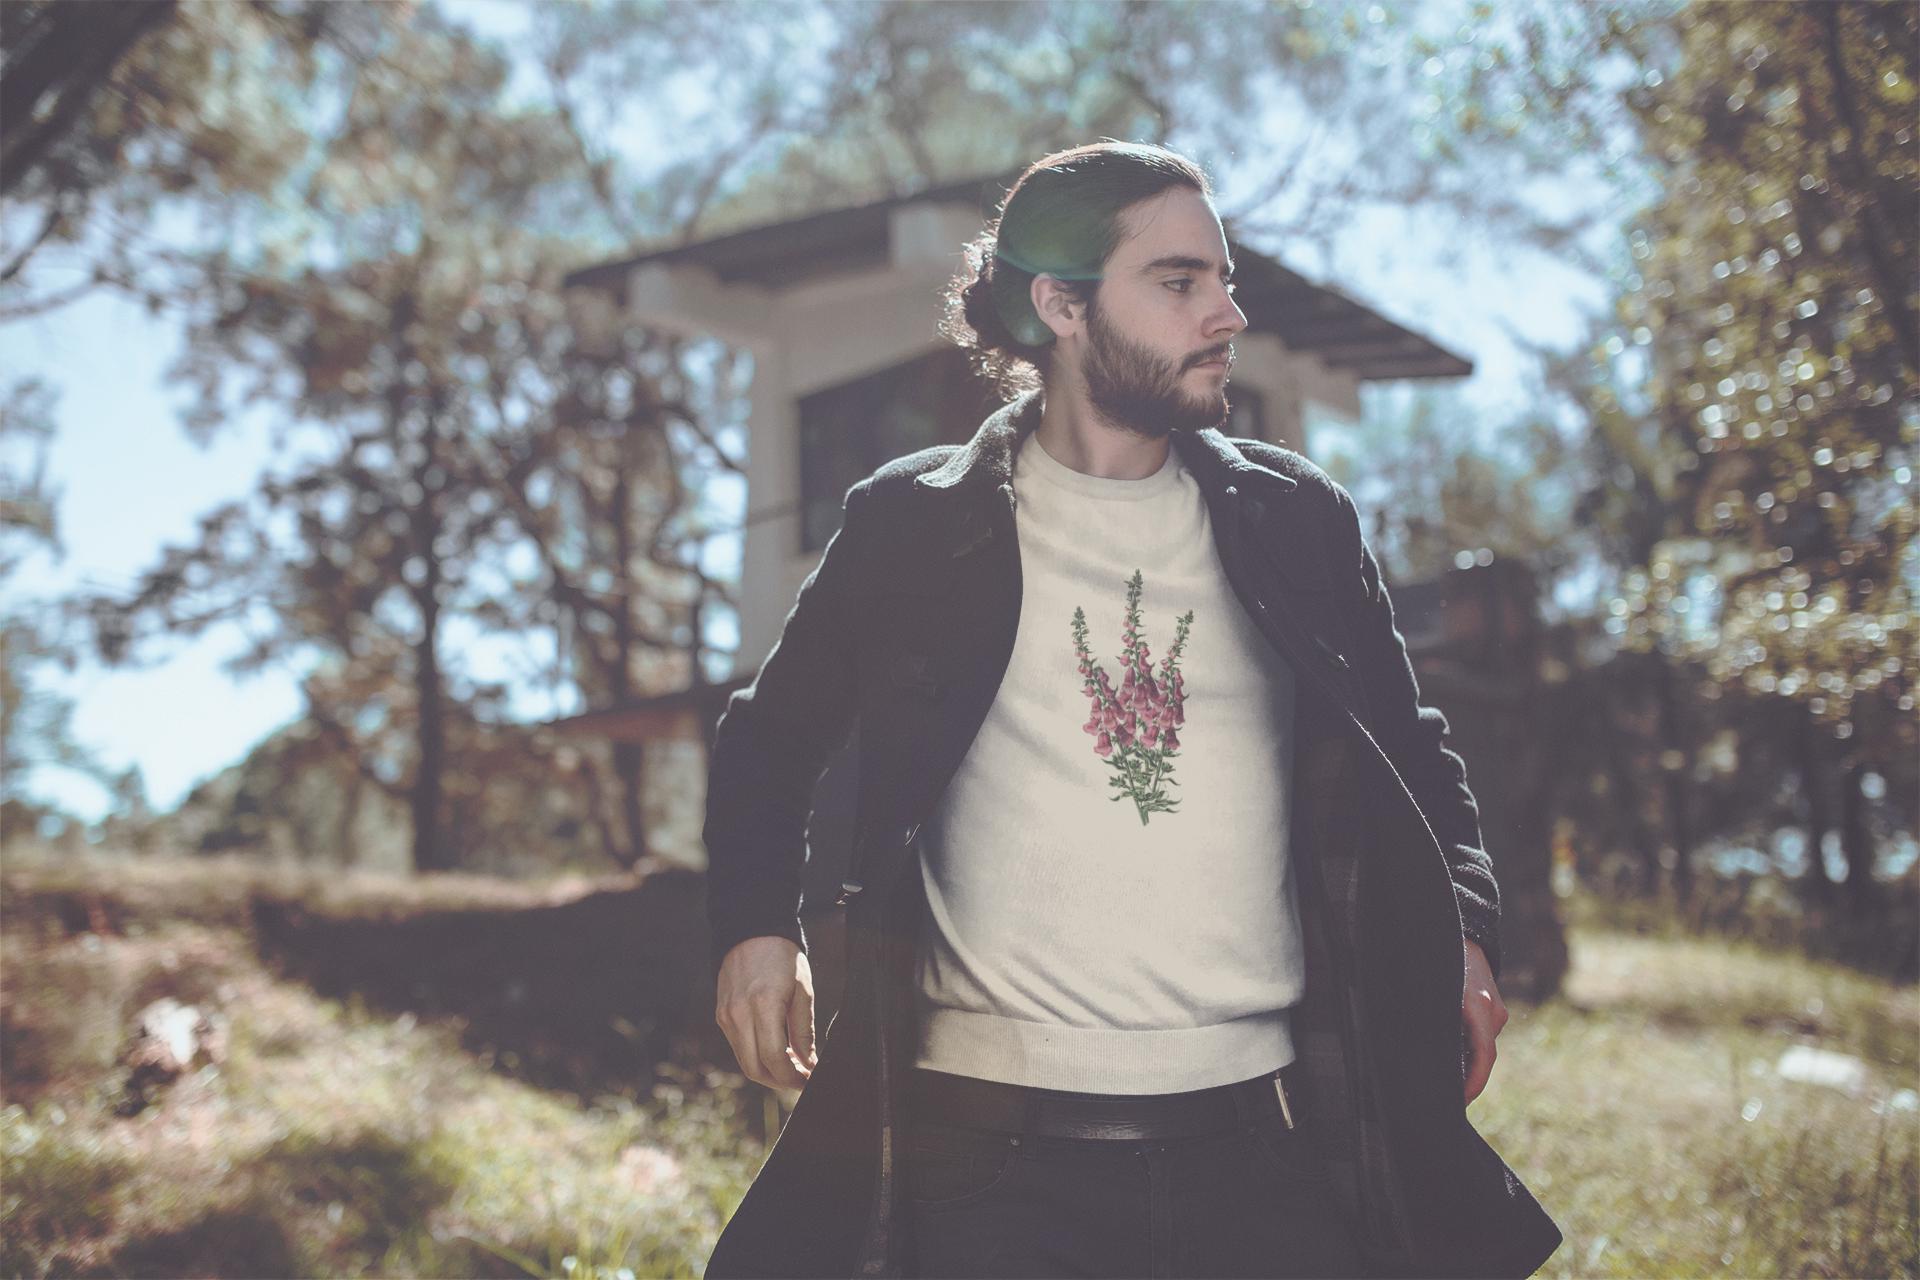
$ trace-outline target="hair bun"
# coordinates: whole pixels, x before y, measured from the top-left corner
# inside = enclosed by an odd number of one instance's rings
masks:
[[[1036,367],[1036,356],[1044,361],[1044,354],[1020,342],[1007,325],[993,291],[997,224],[963,245],[964,267],[948,282],[939,332],[971,355],[975,370],[1009,398],[1041,385],[1040,369]]]
[[[976,335],[976,345],[985,349],[1013,345],[1013,337],[1000,316],[992,294],[991,279],[980,276],[967,285],[963,292],[963,312],[965,321]]]

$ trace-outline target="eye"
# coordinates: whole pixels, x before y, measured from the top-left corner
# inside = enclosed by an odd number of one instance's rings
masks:
[[[1192,278],[1182,278],[1164,282],[1168,287],[1183,295],[1189,293],[1193,282]],[[1233,281],[1224,282],[1226,290],[1230,295],[1237,291],[1237,286]]]

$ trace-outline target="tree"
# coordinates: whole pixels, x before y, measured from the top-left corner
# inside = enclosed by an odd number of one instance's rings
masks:
[[[169,549],[129,599],[92,602],[102,651],[111,661],[127,658],[144,631],[192,632],[268,605],[266,622],[241,667],[319,652],[304,682],[310,718],[357,763],[368,782],[408,797],[417,870],[450,867],[448,777],[470,802],[481,780],[449,771],[454,752],[500,713],[506,690],[467,678],[447,661],[448,628],[475,617],[500,588],[487,574],[513,536],[495,493],[470,485],[477,409],[501,374],[496,346],[511,339],[513,289],[552,287],[556,271],[523,223],[536,218],[544,184],[567,172],[568,143],[548,118],[501,109],[506,64],[425,14],[387,32],[378,56],[359,68],[338,129],[323,140],[308,187],[301,260],[285,267],[273,241],[208,250],[202,274],[226,283],[190,314],[185,372],[200,385],[199,423],[223,421],[226,383],[251,373],[248,400],[280,399],[290,420],[322,424],[327,443],[259,484],[255,497],[208,514],[196,545]]]
[[[125,291],[158,310],[201,284],[179,247],[159,231],[163,214],[199,214],[216,229],[285,194],[304,149],[302,97],[319,91],[323,49],[350,50],[386,17],[387,6],[338,5],[319,0],[184,0],[101,0],[83,5],[55,0],[11,0],[0,8],[0,119],[8,120],[0,156],[0,320],[42,314],[103,286]],[[36,293],[29,264],[78,269],[79,283]]]
[[[189,303],[188,355],[180,368],[202,391],[190,419],[203,431],[223,423],[227,385],[246,380],[245,399],[283,404],[287,422],[321,423],[325,440],[296,451],[292,427],[282,429],[294,465],[262,480],[252,499],[210,513],[195,544],[169,549],[129,599],[91,602],[102,653],[124,660],[160,632],[190,632],[266,608],[243,666],[316,658],[303,682],[311,726],[372,785],[409,803],[416,869],[448,867],[498,815],[503,773],[550,777],[600,795],[598,769],[570,751],[511,730],[508,685],[463,673],[457,651],[485,638],[519,645],[543,630],[570,636],[571,679],[592,702],[669,690],[689,678],[698,603],[717,592],[697,556],[716,519],[699,501],[698,469],[732,466],[702,423],[739,392],[720,374],[689,376],[679,344],[639,336],[613,353],[583,351],[566,319],[559,278],[581,259],[578,198],[591,183],[582,140],[556,112],[504,103],[509,61],[428,9],[387,31],[351,82],[340,124],[316,144],[303,210],[267,217],[259,240],[207,249],[198,270],[222,287]],[[593,805],[607,854],[628,865],[648,852],[641,754],[628,745],[613,751],[619,797],[612,823]],[[277,749],[309,766],[318,742],[293,738]]]
[[[37,767],[52,766],[73,770],[111,787],[111,773],[74,739],[71,728],[72,700],[50,689],[40,675],[55,664],[72,670],[74,653],[57,626],[57,614],[9,595],[9,605],[0,612],[0,844],[47,820],[64,821],[55,810],[31,799],[26,776]],[[29,378],[13,384],[0,411],[0,586],[5,586],[33,550],[61,553],[57,512],[58,495],[46,477],[46,451],[53,434],[54,390],[38,379]]]
[[[1654,73],[1629,97],[1664,189],[1630,231],[1637,268],[1619,312],[1627,343],[1645,350],[1645,379],[1614,411],[1651,431],[1658,461],[1649,466],[1683,516],[1651,546],[1615,604],[1617,630],[1633,643],[1699,659],[1716,685],[1796,700],[1814,728],[1803,786],[1817,794],[1825,757],[1846,777],[1843,833],[1850,895],[1863,905],[1871,895],[1874,854],[1861,813],[1868,775],[1892,780],[1897,803],[1914,813],[1914,594],[1920,575],[1911,484],[1920,424],[1915,399],[1919,296],[1913,271],[1920,174],[1911,110],[1920,61],[1920,10],[1908,4],[1693,5],[1672,31],[1677,50],[1671,74]]]
[[[767,11],[737,0],[663,6],[545,6],[538,13],[539,41],[559,83],[585,86],[559,95],[591,135],[586,104],[598,99],[610,123],[624,113],[631,85],[683,77],[702,86],[685,107],[684,127],[719,134],[714,144],[680,153],[663,147],[655,172],[636,156],[629,172],[648,186],[623,202],[650,214],[632,228],[647,238],[715,233],[815,208],[1018,168],[1042,153],[1105,134],[1169,142],[1237,179],[1222,209],[1236,235],[1286,248],[1290,257],[1322,255],[1361,209],[1383,207],[1457,216],[1466,224],[1577,259],[1586,254],[1580,236],[1605,209],[1550,212],[1525,193],[1535,179],[1576,176],[1611,188],[1631,167],[1614,85],[1630,62],[1635,24],[1671,11],[1680,0],[1611,0],[1593,5],[1458,3],[1403,9],[1362,0],[1282,4],[1224,0],[1197,8],[1148,2],[979,5],[942,0],[904,6],[837,2],[784,6],[785,22],[742,21]]]

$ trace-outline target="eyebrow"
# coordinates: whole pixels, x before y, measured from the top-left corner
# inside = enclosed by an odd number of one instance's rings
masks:
[[[1166,270],[1180,270],[1203,271],[1214,265],[1211,259],[1184,255],[1167,255],[1153,260],[1142,267],[1139,274],[1146,275]],[[1228,277],[1233,275],[1236,266],[1230,256],[1220,270],[1221,276]]]

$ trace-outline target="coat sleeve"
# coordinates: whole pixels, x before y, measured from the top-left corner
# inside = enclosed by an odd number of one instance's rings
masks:
[[[1427,817],[1445,855],[1466,939],[1479,943],[1496,980],[1500,974],[1499,893],[1490,855],[1486,852],[1477,803],[1467,784],[1465,762],[1449,745],[1449,724],[1440,709],[1422,704],[1414,670],[1396,623],[1391,599],[1376,558],[1362,532],[1357,511],[1349,494],[1337,489],[1358,553],[1358,571],[1363,594],[1359,609],[1357,668],[1366,674],[1375,736]]]
[[[708,856],[707,909],[712,947],[710,961],[715,975],[729,949],[751,936],[781,936],[808,947],[799,916],[813,787],[831,759],[849,740],[857,707],[853,633],[854,559],[869,481],[861,481],[845,495],[842,528],[829,540],[821,559],[802,584],[777,641],[750,685],[732,694],[715,729],[708,772],[703,839]]]

